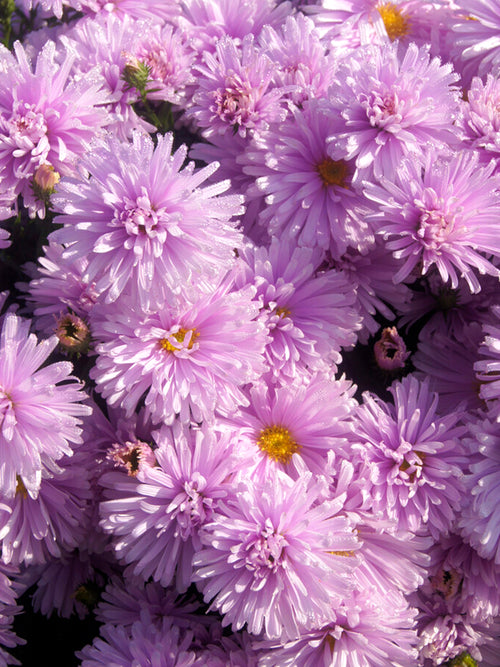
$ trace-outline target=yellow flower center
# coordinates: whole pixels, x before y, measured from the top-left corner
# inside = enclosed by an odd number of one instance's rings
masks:
[[[183,343],[186,335],[189,332],[191,332],[191,337],[187,346],[187,349],[192,349],[195,341],[200,335],[195,328],[191,329],[187,329],[181,328],[179,331],[169,336],[172,337],[180,343]],[[159,342],[162,349],[168,352],[178,351],[180,348],[177,347],[170,342],[169,338],[165,337],[159,340]]]
[[[258,439],[257,444],[261,450],[265,452],[269,457],[281,463],[288,463],[291,459],[293,454],[300,450],[300,445],[294,441],[288,429],[280,426],[271,426],[266,428],[261,431]]]
[[[330,186],[334,185],[345,188],[349,187],[347,183],[349,172],[347,163],[343,160],[336,161],[329,158],[326,158],[317,165],[317,170],[325,186]]]
[[[23,482],[22,478],[18,475],[16,477],[16,494],[21,496],[25,499],[27,498],[28,494],[27,490]]]
[[[280,318],[289,317],[291,313],[290,309],[289,309],[285,307],[279,307],[275,309],[275,312]]]
[[[409,22],[407,18],[402,15],[398,7],[393,2],[386,2],[377,7],[379,13],[382,19],[389,38],[391,41],[403,37],[409,33]]]

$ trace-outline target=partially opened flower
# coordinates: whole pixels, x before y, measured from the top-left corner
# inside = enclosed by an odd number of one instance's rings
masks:
[[[58,342],[56,337],[39,342],[33,334],[29,334],[29,322],[11,314],[7,314],[4,319],[0,342],[0,492],[10,497],[15,495],[19,478],[31,497],[36,499],[42,480],[42,471],[57,469],[56,461],[65,455],[72,456],[72,445],[81,443],[80,417],[90,414],[91,409],[79,403],[84,397],[81,384],[71,375],[72,366],[68,361],[43,365]]]
[[[172,154],[173,134],[158,137],[156,147],[148,135],[134,133],[132,143],[123,143],[111,137],[107,143],[97,147],[84,161],[91,175],[80,180],[68,180],[61,184],[54,202],[64,214],[56,219],[65,226],[51,235],[51,239],[67,245],[62,257],[87,258],[88,266],[83,277],[90,283],[95,282],[97,293],[102,293],[107,303],[114,302],[127,287],[136,296],[143,308],[159,306],[193,282],[199,286],[225,273],[234,256],[233,248],[239,245],[241,236],[232,217],[241,213],[241,196],[217,197],[229,187],[228,181],[203,188],[199,186],[219,167],[215,162],[196,172],[192,162],[182,169],[188,150],[184,145]]]

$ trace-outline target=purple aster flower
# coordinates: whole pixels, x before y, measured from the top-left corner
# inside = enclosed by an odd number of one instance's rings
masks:
[[[188,42],[186,36],[172,26],[168,24],[162,26],[154,25],[145,36],[137,41],[132,54],[149,69],[149,81],[147,87],[148,99],[165,100],[177,105],[184,101],[186,87],[194,83],[195,79],[192,72],[194,54],[188,50]]]
[[[470,502],[465,508],[459,520],[459,526],[462,534],[483,559],[491,559],[500,566],[500,435],[497,424],[485,420],[468,426],[472,437],[468,442],[473,446],[472,451],[480,454],[479,460],[471,463],[470,472],[466,477],[466,484],[469,491]]]
[[[102,82],[95,71],[77,81],[70,78],[70,73],[77,54],[68,44],[62,64],[57,62],[55,44],[49,40],[39,54],[33,71],[21,43],[14,44],[15,58],[6,50],[0,51],[4,62],[0,78],[0,174],[3,190],[13,189],[14,194],[21,194],[33,215],[38,211],[43,214],[45,207],[44,202],[36,199],[32,184],[36,169],[43,164],[48,164],[61,174],[73,173],[76,159],[82,155],[88,143],[106,122],[106,117],[100,106],[107,102],[106,94],[101,90]]]
[[[235,43],[240,43],[247,34],[258,35],[265,25],[279,27],[291,12],[291,3],[286,1],[277,3],[273,0],[183,0],[182,12],[177,21],[196,49],[201,54],[206,51],[213,52],[219,39],[226,35],[235,39]]]
[[[76,453],[72,459],[60,461],[61,472],[51,477],[42,477],[36,498],[30,496],[21,479],[18,478],[15,496],[11,498],[5,498],[1,507],[0,530],[0,540],[3,562],[16,565],[46,562],[51,557],[60,557],[63,549],[73,549],[81,541],[85,531],[85,517],[91,494],[87,474]]]
[[[165,428],[156,436],[158,447],[154,452],[158,465],[138,472],[135,478],[119,472],[111,472],[102,476],[100,483],[105,489],[104,501],[100,508],[102,529],[113,534],[113,544],[116,555],[125,562],[133,565],[133,572],[146,580],[151,577],[166,587],[174,581],[178,591],[185,592],[192,581],[192,556],[201,548],[200,533],[204,525],[210,522],[221,500],[232,493],[230,481],[236,466],[231,450],[228,436],[206,428],[202,430],[189,429],[176,423],[172,430]]]
[[[96,617],[101,623],[109,625],[119,625],[128,628],[140,619],[145,610],[156,625],[161,625],[163,618],[170,617],[176,626],[193,630],[197,638],[208,639],[208,628],[219,623],[216,619],[201,613],[202,609],[199,601],[188,594],[181,597],[174,589],[166,589],[156,582],[147,583],[134,577],[128,577],[124,579],[114,577],[102,593],[100,601],[95,611]]]
[[[464,543],[461,537],[454,533],[446,537],[442,537],[433,547],[430,552],[432,562],[428,572],[428,578],[422,589],[430,596],[434,593],[441,596],[450,610],[461,608],[470,618],[488,620],[498,616],[500,608],[500,592],[499,588],[500,570],[500,564],[480,557],[472,547]]]
[[[272,475],[278,466],[293,477],[297,476],[294,464],[294,455],[299,455],[310,470],[320,475],[324,470],[329,450],[344,456],[348,454],[347,439],[352,432],[351,417],[357,404],[353,396],[356,387],[343,378],[336,380],[328,374],[314,374],[296,378],[295,383],[289,383],[285,386],[267,386],[263,383],[257,383],[251,388],[249,396],[250,406],[227,421],[236,432],[234,437],[238,442],[237,448],[249,459],[248,466],[255,468],[251,475],[257,471],[259,477],[270,471]]]
[[[181,8],[178,0],[68,0],[69,4],[79,10],[82,10],[87,13],[100,15],[115,14],[121,18],[129,16],[135,19],[145,19],[152,22],[158,22],[171,21],[179,15]]]
[[[311,101],[301,109],[295,109],[283,124],[272,128],[251,145],[242,161],[245,172],[256,178],[255,187],[248,192],[249,197],[265,195],[266,207],[262,209],[259,218],[261,224],[268,226],[269,232],[293,240],[302,246],[330,249],[335,258],[343,254],[348,246],[365,247],[373,241],[373,234],[364,219],[372,206],[364,197],[359,187],[355,187],[352,182],[355,169],[354,161],[348,159],[347,153],[340,151],[333,159],[328,155],[327,137],[331,135],[336,122],[335,117],[321,109],[317,103]]]
[[[270,336],[266,349],[266,356],[271,374],[276,378],[295,379],[297,368],[321,369],[341,362],[340,349],[352,347],[356,341],[356,333],[360,326],[360,317],[354,308],[355,294],[351,286],[341,273],[331,270],[318,274],[316,270],[322,253],[308,248],[296,248],[291,243],[273,238],[269,248],[249,246],[240,250],[240,269],[244,272],[238,280],[240,284],[255,284],[261,305],[260,320],[265,323]]]
[[[193,104],[186,113],[202,128],[203,136],[209,139],[214,134],[223,134],[227,132],[246,137],[248,132],[253,133],[267,129],[270,123],[283,121],[286,116],[286,110],[282,100],[284,90],[272,85],[275,70],[275,66],[271,59],[253,44],[253,37],[250,33],[243,39],[240,48],[233,39],[224,35],[217,43],[215,55],[205,51],[202,65],[196,66],[198,73],[198,87],[193,96]]]
[[[227,270],[227,266],[234,257],[233,248],[239,245],[241,236],[232,217],[241,213],[241,196],[217,197],[229,187],[228,181],[201,188],[202,184],[219,166],[215,163],[195,172],[193,162],[182,169],[188,151],[183,145],[172,155],[173,135],[158,136],[156,148],[150,136],[134,133],[132,143],[123,143],[111,137],[107,144],[97,146],[84,162],[92,175],[81,180],[68,179],[58,187],[59,196],[53,202],[63,214],[56,220],[65,226],[51,235],[51,239],[68,245],[63,258],[87,258],[88,266],[83,278],[90,283],[95,282],[96,292],[105,294],[106,304],[115,301],[127,286],[136,295],[142,307],[158,306],[191,283],[202,284],[206,276],[210,282]]]
[[[17,568],[0,563],[0,667],[5,667],[8,665],[20,665],[21,663],[11,656],[5,649],[15,648],[15,646],[25,644],[25,640],[18,637],[12,629],[14,617],[22,611],[21,607],[15,604],[16,600],[16,593],[11,578],[18,574]]]
[[[378,313],[389,321],[394,319],[394,309],[401,310],[410,299],[411,294],[409,288],[402,283],[395,285],[392,277],[399,267],[399,263],[386,249],[379,239],[375,244],[361,254],[354,249],[350,249],[338,259],[329,259],[327,265],[344,275],[348,283],[354,287],[356,296],[355,307],[362,317],[362,330],[357,332],[359,341],[364,344],[380,329],[380,324],[375,318]]]
[[[466,429],[459,424],[461,413],[452,413],[441,417],[436,412],[438,396],[430,391],[428,381],[420,382],[410,374],[400,382],[394,382],[390,389],[394,399],[394,406],[378,400],[367,392],[357,414],[358,423],[354,425],[356,436],[359,444],[353,444],[353,449],[358,450],[365,462],[367,479],[371,484],[371,488],[366,490],[373,510],[381,513],[395,522],[395,530],[400,532],[409,531],[415,532],[424,526],[434,537],[449,529],[459,508],[464,491],[463,478],[466,460],[460,440]]]
[[[403,156],[410,154],[422,155],[426,146],[445,147],[456,142],[457,132],[452,122],[458,114],[458,94],[455,85],[456,77],[450,64],[442,64],[439,58],[430,59],[428,48],[409,44],[403,58],[399,59],[397,43],[378,47],[366,47],[358,51],[339,68],[335,83],[331,86],[328,100],[325,104],[328,113],[339,119],[332,141],[330,155],[335,161],[339,148],[346,160],[355,159],[359,178],[369,179],[373,173],[377,179],[384,174],[391,179]]]
[[[413,629],[414,613],[408,606],[403,597],[392,592],[383,596],[374,590],[367,590],[356,594],[347,604],[336,610],[337,619],[321,628],[304,634],[280,646],[269,642],[260,642],[255,645],[262,649],[268,648],[275,649],[264,654],[258,663],[264,667],[315,667],[319,665],[326,667],[406,667],[418,657],[415,649],[416,637]]]
[[[72,365],[68,362],[59,362],[42,366],[58,343],[56,337],[39,342],[33,334],[29,334],[29,322],[9,313],[4,318],[0,342],[0,492],[10,498],[14,497],[19,478],[31,497],[35,499],[42,482],[42,470],[57,471],[56,461],[64,455],[72,456],[71,444],[81,444],[81,433],[79,417],[90,414],[90,408],[77,402],[83,399],[82,385],[71,376]]]
[[[478,359],[478,349],[482,336],[482,327],[477,323],[473,322],[455,329],[455,334],[451,335],[446,329],[423,328],[420,334],[417,351],[412,355],[412,363],[419,372],[419,376],[426,379],[429,383],[431,390],[437,392],[439,396],[439,411],[445,413],[457,410],[473,412],[485,408],[484,402],[480,399],[478,388],[478,381],[474,370],[474,366]]]
[[[452,288],[457,288],[459,277],[465,278],[471,292],[478,292],[481,287],[475,271],[500,277],[500,271],[484,254],[500,257],[500,244],[497,232],[497,220],[500,213],[500,202],[497,178],[493,176],[494,162],[480,168],[477,153],[462,151],[447,159],[431,151],[423,162],[415,159],[403,161],[393,178],[381,178],[381,184],[365,183],[366,195],[380,206],[379,212],[369,217],[379,232],[387,240],[386,245],[396,258],[405,262],[393,278],[395,282],[404,281],[416,267],[422,275],[435,265],[443,283],[450,283]]]
[[[462,70],[462,81],[466,86],[474,75],[483,76],[491,71],[492,65],[500,63],[500,4],[498,0],[459,0],[455,3],[459,11],[456,21],[450,26],[453,32],[450,38],[453,43],[454,58],[458,70]]]
[[[231,624],[234,631],[240,629],[246,624],[250,633],[258,635],[262,632],[270,639],[288,639],[296,637],[301,630],[318,626],[335,616],[334,609],[348,596],[352,586],[350,577],[357,562],[356,557],[346,558],[344,554],[357,550],[359,545],[351,522],[342,512],[343,498],[324,502],[324,482],[311,480],[312,475],[306,472],[295,482],[278,470],[276,476],[265,484],[239,485],[236,500],[224,505],[205,528],[202,535],[204,546],[194,557],[193,564],[206,601],[213,600],[210,609],[218,609],[223,616],[223,626]]]
[[[500,306],[494,306],[493,311],[495,318],[495,322],[491,324],[484,324],[483,329],[485,336],[479,348],[480,359],[473,366],[480,384],[479,396],[487,405],[490,416],[498,422],[500,422]]]
[[[488,74],[485,83],[478,77],[474,77],[467,93],[467,99],[461,103],[462,113],[458,119],[460,126],[464,132],[464,139],[471,148],[478,151],[482,162],[487,162],[493,157],[498,160],[500,156],[500,121],[498,117],[497,108],[500,103],[500,77]]]
[[[103,342],[95,347],[99,357],[91,373],[98,389],[111,406],[121,406],[130,418],[145,393],[146,414],[156,423],[163,421],[170,424],[178,414],[184,422],[212,419],[215,410],[223,414],[232,413],[238,405],[247,403],[240,387],[257,378],[265,369],[263,353],[267,339],[264,325],[257,320],[258,304],[252,299],[256,291],[251,287],[231,292],[227,284],[219,287],[213,294],[199,299],[192,304],[186,302],[176,310],[162,309],[149,315],[138,313],[136,307],[123,301],[112,308],[107,315],[107,320],[94,326],[95,336]]]
[[[327,55],[326,49],[314,27],[314,21],[300,13],[293,16],[289,16],[278,31],[270,25],[265,25],[259,36],[259,41],[264,51],[279,67],[275,75],[275,80],[278,85],[290,90],[289,95],[294,103],[299,106],[307,100],[320,97],[326,93],[331,82],[335,66],[332,56]]]
[[[118,667],[132,667],[149,664],[158,667],[203,667],[200,663],[196,661],[196,654],[191,650],[192,633],[183,631],[172,623],[171,619],[165,618],[160,626],[152,622],[148,614],[144,613],[142,617],[129,628],[118,626],[106,625],[101,630],[101,637],[95,638],[94,643],[77,653],[77,657],[82,660],[81,667],[108,667],[112,665]]]

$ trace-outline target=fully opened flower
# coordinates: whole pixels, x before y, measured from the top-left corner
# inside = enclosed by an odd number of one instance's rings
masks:
[[[117,472],[105,473],[100,482],[105,488],[105,501],[101,503],[101,526],[112,535],[116,555],[127,563],[132,564],[134,572],[146,580],[151,577],[166,587],[175,580],[176,589],[185,592],[192,581],[191,557],[201,548],[200,532],[204,525],[210,522],[220,501],[232,493],[229,481],[234,471],[234,461],[227,437],[208,429],[198,430],[183,428],[177,423],[172,430],[165,428],[157,436],[158,448],[154,451],[158,465],[139,472],[136,477]]]
[[[359,545],[351,522],[342,512],[343,498],[324,502],[324,484],[313,480],[310,473],[305,473],[294,483],[283,472],[266,484],[240,485],[235,501],[226,503],[206,527],[202,536],[204,547],[194,556],[193,563],[206,601],[213,600],[210,608],[219,610],[224,617],[223,625],[232,624],[233,630],[241,629],[246,623],[250,633],[258,635],[263,631],[267,638],[295,638],[302,629],[320,626],[335,614],[334,607],[348,596],[352,586],[350,577],[356,564],[355,552]]]
[[[0,342],[0,492],[11,497],[15,495],[18,475],[29,495],[36,498],[42,479],[42,471],[57,468],[56,461],[64,455],[72,455],[71,443],[77,444],[81,443],[80,417],[91,413],[90,408],[77,402],[83,399],[82,385],[71,376],[72,366],[68,361],[43,365],[57,344],[57,337],[39,342],[33,334],[29,334],[29,323],[12,314],[7,314],[4,319]]]
[[[105,292],[106,303],[114,302],[127,286],[136,295],[142,307],[157,306],[191,283],[201,284],[207,278],[213,279],[226,271],[241,237],[232,218],[241,212],[241,196],[216,197],[230,187],[227,181],[203,188],[199,187],[218,167],[216,162],[196,172],[192,162],[182,169],[187,153],[187,146],[182,146],[172,155],[173,135],[158,136],[156,148],[150,136],[135,133],[132,143],[122,143],[112,138],[89,155],[85,163],[91,174],[90,179],[68,180],[59,186],[60,195],[53,201],[64,214],[56,219],[65,227],[53,233],[51,238],[68,245],[64,257],[88,257],[88,266],[83,279],[96,283],[97,292]]]
[[[13,188],[15,194],[22,194],[26,204],[34,211],[44,211],[44,202],[36,200],[33,189],[33,178],[38,167],[46,163],[62,174],[73,173],[76,159],[84,153],[87,145],[107,120],[101,106],[109,100],[102,90],[102,80],[95,71],[77,81],[71,79],[70,74],[77,55],[68,45],[62,64],[58,62],[55,44],[49,40],[39,54],[33,70],[22,44],[16,42],[14,48],[16,59],[2,47],[0,54],[3,63],[0,75],[0,177],[2,181],[2,190]]]
[[[250,287],[232,293],[226,285],[192,303],[186,302],[176,310],[165,307],[149,315],[138,313],[133,303],[121,302],[109,310],[106,321],[95,325],[93,334],[103,342],[96,347],[99,356],[91,374],[103,396],[111,406],[122,406],[130,418],[144,395],[146,410],[156,424],[161,421],[171,424],[177,414],[183,421],[212,419],[216,410],[226,414],[235,410],[237,406],[246,402],[240,387],[260,376],[264,369],[264,349],[267,339],[264,325],[257,320],[258,304],[253,299],[255,291]]]
[[[381,178],[381,184],[365,183],[366,195],[380,206],[380,211],[370,217],[381,235],[387,240],[386,246],[398,260],[402,260],[402,267],[394,276],[394,282],[404,281],[414,269],[425,275],[432,266],[437,269],[442,281],[456,289],[460,276],[466,280],[471,292],[478,292],[481,286],[475,272],[500,276],[498,268],[488,259],[486,255],[500,256],[500,242],[498,232],[498,218],[500,214],[500,198],[497,178],[493,176],[494,162],[480,168],[477,154],[467,151],[458,152],[449,159],[431,151],[422,162],[414,159],[403,161],[393,178]]]
[[[410,153],[421,154],[426,145],[445,146],[449,143],[456,143],[456,132],[452,121],[458,114],[458,95],[454,85],[457,78],[450,64],[442,64],[438,58],[431,59],[427,48],[410,44],[401,60],[398,54],[397,43],[378,47],[365,47],[354,54],[337,73],[335,84],[329,89],[328,112],[340,118],[330,151],[331,159],[336,159],[337,145],[343,150],[346,159],[355,159],[356,166],[363,178],[373,175],[377,178],[384,174],[391,178],[402,157]]]
[[[394,405],[388,405],[365,393],[364,402],[358,412],[359,424],[354,426],[359,445],[354,445],[366,463],[366,473],[372,487],[366,490],[371,498],[372,507],[394,521],[397,531],[415,531],[424,526],[434,535],[449,529],[459,508],[464,490],[463,477],[466,460],[460,440],[466,430],[460,423],[460,413],[451,413],[443,417],[436,413],[438,395],[429,391],[428,382],[420,382],[412,376],[407,376],[400,382],[395,382],[390,389],[394,397]]]

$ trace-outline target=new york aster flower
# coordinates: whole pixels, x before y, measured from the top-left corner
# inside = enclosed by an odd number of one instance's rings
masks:
[[[84,160],[91,178],[69,179],[60,185],[54,204],[64,214],[56,219],[65,226],[51,235],[51,239],[68,246],[62,257],[88,258],[88,266],[83,279],[96,283],[96,292],[105,293],[106,304],[115,301],[127,287],[136,296],[142,307],[159,306],[191,283],[202,284],[206,278],[209,283],[226,270],[234,256],[233,248],[239,245],[241,236],[232,217],[241,213],[241,196],[217,197],[229,187],[228,181],[203,188],[199,186],[219,167],[216,162],[196,172],[192,162],[182,169],[188,149],[184,145],[172,154],[173,135],[158,136],[156,148],[149,135],[134,133],[132,143],[123,143],[114,138],[96,149]]]
[[[388,667],[406,667],[416,659],[416,634],[412,628],[415,612],[409,608],[403,597],[394,593],[383,596],[374,590],[366,590],[361,593],[356,593],[350,601],[336,610],[337,620],[321,628],[304,634],[280,646],[271,642],[259,642],[255,645],[264,651],[259,663],[264,667],[318,667]],[[275,649],[270,651],[264,649]]]
[[[436,413],[438,396],[429,390],[428,381],[420,382],[411,375],[393,384],[390,390],[394,397],[394,405],[389,405],[366,393],[357,414],[358,422],[354,427],[359,445],[353,445],[365,462],[367,479],[372,487],[366,490],[374,511],[379,512],[394,521],[396,531],[416,531],[424,526],[434,536],[449,530],[459,508],[464,490],[463,477],[466,464],[465,452],[459,441],[466,429],[460,425],[460,413],[451,413],[442,417]]]
[[[156,437],[158,444],[155,454],[158,465],[138,472],[136,477],[127,476],[121,472],[106,473],[100,480],[105,489],[104,499],[100,507],[102,529],[113,535],[113,543],[116,555],[124,562],[133,566],[134,573],[146,579],[151,578],[166,587],[174,582],[179,593],[186,591],[192,580],[192,556],[201,548],[200,531],[210,522],[221,500],[232,494],[230,481],[235,465],[228,438],[207,428],[203,430],[192,430],[177,423],[172,430],[165,428]]]
[[[49,40],[39,54],[33,70],[22,44],[17,42],[14,46],[15,57],[2,46],[0,57],[3,63],[0,75],[0,177],[2,181],[2,190],[12,189],[15,195],[22,194],[25,205],[29,206],[32,213],[45,211],[45,203],[36,198],[33,188],[33,179],[37,168],[44,164],[48,164],[61,174],[73,173],[76,159],[83,154],[88,143],[106,122],[105,112],[100,107],[108,101],[106,95],[102,90],[102,80],[95,71],[77,81],[70,76],[77,54],[68,44],[62,63],[58,62],[55,44]]]
[[[18,476],[32,499],[36,497],[42,481],[42,471],[57,469],[56,461],[64,455],[72,456],[72,444],[81,443],[81,430],[79,417],[90,414],[90,408],[77,402],[84,398],[81,384],[71,376],[72,366],[69,362],[44,364],[57,343],[57,337],[39,342],[33,334],[29,334],[29,322],[8,313],[3,320],[0,345],[0,492],[10,497],[15,495]]]
[[[255,291],[251,286],[238,291],[231,291],[226,283],[210,294],[192,302],[187,301],[174,310],[165,307],[148,315],[140,313],[132,300],[124,300],[110,308],[105,321],[94,324],[94,335],[103,342],[96,346],[98,357],[91,374],[100,392],[110,405],[123,407],[128,418],[132,415],[144,394],[146,411],[155,423],[162,421],[171,424],[177,414],[183,421],[212,419],[216,410],[224,414],[231,413],[239,405],[247,402],[240,388],[259,376],[265,368],[263,352],[267,339],[264,325],[257,320],[258,304],[253,299]]]
[[[341,348],[351,348],[356,343],[356,333],[360,326],[360,318],[354,307],[355,294],[350,284],[341,273],[331,270],[319,273],[317,269],[322,253],[308,248],[298,248],[288,241],[273,238],[269,248],[248,246],[240,251],[241,284],[255,285],[261,306],[260,319],[266,326],[270,336],[265,351],[270,374],[277,378],[295,379],[297,369],[317,370],[341,361]]]
[[[330,88],[328,102],[324,102],[328,112],[339,119],[331,149],[331,158],[336,160],[337,145],[342,149],[347,160],[354,159],[361,178],[379,177],[384,174],[391,178],[402,157],[409,154],[421,155],[427,144],[437,147],[457,143],[457,133],[452,122],[458,114],[458,93],[455,84],[457,77],[453,72],[451,64],[442,64],[439,58],[430,58],[428,49],[424,47],[418,48],[414,43],[409,45],[403,57],[399,58],[397,44],[366,47],[359,50],[339,68],[334,85]]]
[[[432,266],[437,269],[442,281],[456,288],[460,277],[465,279],[471,292],[478,292],[481,286],[476,273],[500,276],[500,272],[487,256],[500,257],[500,242],[498,232],[498,217],[500,213],[500,200],[497,177],[493,176],[494,162],[482,168],[478,163],[478,154],[468,151],[461,151],[448,158],[431,150],[423,161],[412,159],[404,160],[392,178],[381,177],[380,183],[365,183],[365,194],[380,206],[379,211],[369,217],[386,241],[386,246],[403,265],[394,276],[394,282],[404,281],[414,269],[424,276]]]
[[[474,77],[467,93],[467,98],[461,104],[462,113],[457,121],[464,132],[464,139],[471,148],[478,151],[482,162],[488,162],[491,158],[500,159],[500,121],[497,110],[500,100],[500,77],[488,74],[485,81],[478,77]]]
[[[301,109],[295,109],[283,123],[272,127],[270,131],[260,136],[254,145],[250,145],[246,154],[242,159],[245,172],[256,179],[254,189],[249,189],[248,196],[265,196],[266,205],[260,213],[259,222],[267,227],[271,233],[290,239],[302,246],[330,249],[335,258],[344,253],[348,245],[357,248],[365,247],[374,237],[364,219],[372,206],[352,181],[355,170],[354,161],[349,159],[347,151],[338,150],[334,158],[329,156],[327,140],[334,130],[335,114],[326,113],[316,102],[309,102]]]
[[[186,113],[196,120],[206,138],[216,133],[223,134],[227,132],[246,137],[248,132],[259,132],[268,127],[270,123],[284,120],[287,111],[281,99],[284,91],[273,85],[274,67],[273,61],[254,45],[252,35],[247,35],[242,42],[241,47],[230,37],[224,36],[216,43],[216,54],[204,52],[204,64],[196,67],[198,71],[198,86],[193,98],[193,104]]]
[[[238,442],[237,449],[249,459],[248,466],[260,474],[280,468],[295,477],[293,462],[294,454],[298,454],[310,470],[320,475],[324,470],[329,450],[340,456],[348,454],[347,439],[352,431],[351,417],[357,404],[353,396],[356,387],[343,378],[336,380],[329,374],[311,374],[303,373],[284,386],[267,386],[262,382],[256,383],[251,389],[249,395],[250,405],[228,420],[235,433],[234,439]]]
[[[495,319],[493,323],[483,325],[484,338],[479,349],[480,358],[474,365],[474,369],[477,377],[480,383],[479,396],[487,405],[492,418],[500,423],[500,306],[495,306],[493,309]]]
[[[265,484],[240,484],[235,501],[226,503],[205,527],[202,535],[203,547],[192,560],[206,602],[213,600],[210,609],[217,609],[223,616],[223,626],[231,624],[234,631],[240,629],[246,624],[249,632],[258,636],[262,631],[268,639],[294,639],[302,630],[320,626],[332,618],[339,603],[349,595],[352,586],[350,578],[357,562],[354,554],[359,545],[352,522],[342,513],[343,499],[316,503],[324,498],[324,484],[306,472],[295,482],[279,471],[272,481]]]

